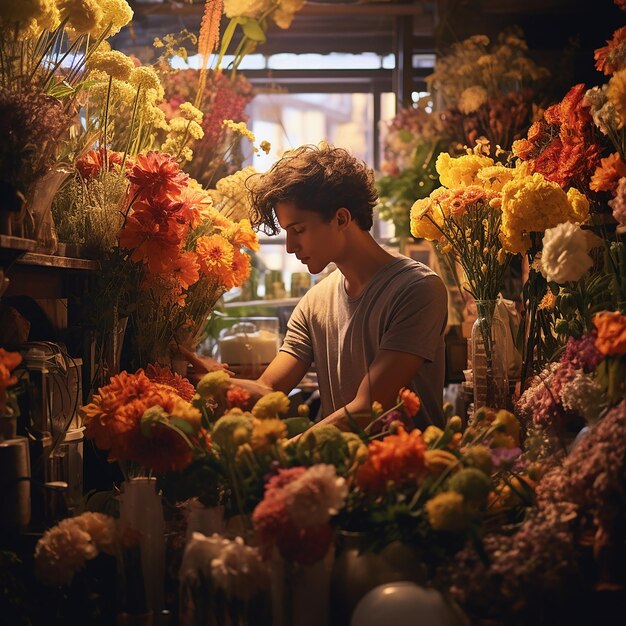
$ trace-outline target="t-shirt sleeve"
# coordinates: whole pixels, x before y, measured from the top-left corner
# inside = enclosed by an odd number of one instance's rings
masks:
[[[294,309],[287,324],[287,331],[282,345],[280,350],[289,354],[306,363],[311,364],[313,360],[313,350],[307,313],[308,307],[308,297],[305,295],[298,303]]]
[[[433,274],[407,286],[401,293],[392,307],[380,345],[381,349],[405,352],[417,355],[429,362],[434,361],[438,349],[441,344],[447,321],[447,291],[445,285],[438,276]]]

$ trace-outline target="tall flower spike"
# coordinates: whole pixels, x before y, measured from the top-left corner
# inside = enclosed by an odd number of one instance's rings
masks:
[[[198,83],[198,87],[194,104],[199,109],[202,103],[202,97],[205,88],[209,55],[218,48],[220,37],[220,26],[223,9],[223,0],[206,0],[205,7],[201,23],[198,41],[198,52],[201,56],[202,60],[200,75]]]

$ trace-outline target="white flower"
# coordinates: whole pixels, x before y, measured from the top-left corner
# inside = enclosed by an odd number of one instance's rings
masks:
[[[546,279],[560,284],[570,281],[577,281],[588,271],[594,263],[588,253],[587,237],[577,224],[566,222],[546,230],[543,239],[543,247],[541,261],[542,273]]]
[[[595,422],[606,407],[606,400],[602,388],[596,381],[593,375],[585,373],[583,370],[579,370],[573,380],[565,384],[561,389],[559,395],[564,408],[577,414],[583,417],[588,421]]]
[[[285,486],[284,491],[286,498],[286,507],[288,514],[297,527],[318,526],[326,523],[331,515],[335,515],[343,505],[348,491],[345,479],[338,477],[334,466],[326,464],[318,464],[309,468],[302,476]]]
[[[211,574],[211,564],[213,560],[219,557],[224,547],[228,544],[228,540],[224,539],[221,535],[215,533],[209,537],[197,532],[194,532],[184,551],[180,572],[180,579],[182,583],[187,582],[195,585],[199,578],[200,572],[206,581],[210,580]]]
[[[212,578],[216,586],[224,590],[228,596],[246,601],[251,599],[261,590],[267,587],[269,582],[269,575],[267,567],[262,561],[257,549],[246,545],[241,537],[237,537],[234,541],[225,541],[219,556],[211,561],[211,570]]]

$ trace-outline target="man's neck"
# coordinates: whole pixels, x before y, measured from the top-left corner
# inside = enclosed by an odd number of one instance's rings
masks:
[[[355,233],[351,239],[342,258],[336,260],[336,265],[345,278],[345,288],[349,297],[354,298],[359,296],[377,272],[383,267],[392,261],[394,257],[383,249],[371,236],[368,232],[361,231]]]

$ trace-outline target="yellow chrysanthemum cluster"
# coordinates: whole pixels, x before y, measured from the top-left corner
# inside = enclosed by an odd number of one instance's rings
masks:
[[[436,163],[436,168],[439,175],[441,184],[449,189],[476,184],[478,183],[477,175],[480,170],[487,167],[493,166],[494,162],[491,158],[477,154],[469,154],[454,158],[447,153],[441,153],[438,157]]]
[[[106,50],[102,49],[93,53],[87,62],[86,66],[88,71],[93,72],[101,72],[106,74],[111,77],[120,81],[128,81],[135,67],[134,63],[131,58],[119,51],[115,50]]]
[[[256,418],[261,419],[278,418],[280,414],[285,414],[289,410],[290,402],[287,396],[282,392],[278,391],[276,392],[272,392],[260,398],[252,409],[252,413]]]
[[[212,192],[214,202],[223,215],[235,222],[239,222],[243,219],[249,219],[252,210],[252,206],[246,186],[246,182],[249,177],[257,173],[255,167],[249,166],[231,175],[223,178],[216,184],[216,193]]]
[[[162,151],[171,154],[181,161],[191,161],[193,157],[193,153],[192,149],[188,144],[190,140],[201,140],[204,136],[204,131],[201,125],[203,113],[192,104],[188,102],[184,102],[179,107],[180,116],[170,120],[169,125],[169,131],[165,141],[161,146]]]
[[[501,239],[504,249],[513,253],[524,253],[531,245],[530,232],[542,232],[564,222],[584,222],[589,215],[589,203],[585,196],[572,187],[567,193],[557,184],[547,180],[539,172],[529,176],[521,176],[510,181],[502,188],[502,216]]]

